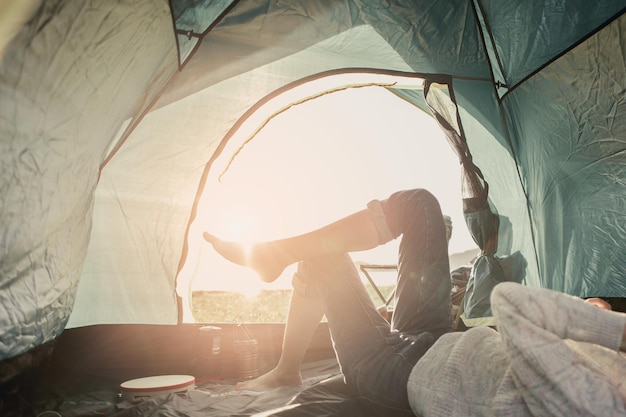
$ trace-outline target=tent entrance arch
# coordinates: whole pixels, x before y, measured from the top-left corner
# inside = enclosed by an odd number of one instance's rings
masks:
[[[240,123],[240,130],[226,137],[230,142],[207,169],[204,183],[198,192],[195,218],[189,228],[187,257],[178,276],[177,290],[183,301],[183,321],[189,321],[192,315],[188,307],[192,288],[211,290],[236,290],[244,286],[246,293],[267,289],[290,288],[290,268],[274,285],[263,284],[250,271],[230,264],[219,257],[201,237],[204,229],[228,239],[250,241],[277,238],[305,232],[362,208],[372,198],[383,198],[400,189],[425,187],[437,194],[446,212],[454,217],[456,228],[451,250],[457,252],[473,249],[474,245],[465,228],[462,215],[458,161],[432,117],[402,97],[389,90],[390,86],[421,94],[422,78],[411,77],[407,79],[397,75],[370,73],[333,73],[271,95],[248,119]],[[391,245],[384,249],[354,256],[357,261],[394,263],[398,249]]]

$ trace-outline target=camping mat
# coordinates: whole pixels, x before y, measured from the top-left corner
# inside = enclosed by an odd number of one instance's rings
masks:
[[[303,364],[302,370],[303,382],[302,386],[282,387],[262,392],[235,389],[236,380],[211,381],[200,383],[195,389],[185,394],[171,394],[150,398],[137,403],[121,400],[120,392],[113,392],[100,390],[62,399],[54,408],[54,414],[47,412],[46,417],[57,416],[67,417],[90,416],[126,417],[150,416],[159,417],[187,416],[191,417],[258,416],[310,417],[339,416],[390,416],[389,410],[379,409],[350,395],[341,375],[337,362],[333,358]]]

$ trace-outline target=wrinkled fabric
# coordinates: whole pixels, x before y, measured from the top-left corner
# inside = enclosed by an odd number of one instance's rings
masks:
[[[147,3],[130,5],[120,1],[93,6],[79,2],[46,1],[7,48],[0,64],[0,221],[3,230],[0,236],[0,358],[12,357],[57,337],[63,330],[72,311],[90,240],[95,190],[100,175],[99,168],[123,121],[138,113],[156,93],[176,67],[175,60],[169,71],[166,57],[176,58],[171,49],[173,44],[153,35],[170,31],[170,18],[166,3],[155,6]],[[144,52],[144,59],[136,59],[139,50]]]
[[[545,289],[534,289],[508,282],[497,285],[491,295],[491,302],[498,325],[498,331],[485,327],[474,328],[462,333],[450,333],[442,336],[416,365],[409,379],[408,388],[412,408],[417,415],[425,417],[440,417],[516,416],[520,417],[621,416],[626,413],[626,388],[623,383],[623,376],[626,371],[626,354],[618,351],[626,323],[626,315],[599,308],[562,293]]]

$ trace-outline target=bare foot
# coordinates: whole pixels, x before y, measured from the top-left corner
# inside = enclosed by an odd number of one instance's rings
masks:
[[[264,391],[283,386],[294,386],[301,385],[302,381],[300,373],[292,374],[280,374],[278,370],[275,367],[274,369],[265,374],[254,379],[237,383],[236,388],[240,390]]]
[[[227,260],[242,266],[248,267],[255,271],[261,278],[264,282],[271,282],[278,278],[286,266],[294,262],[287,253],[281,250],[280,246],[274,242],[266,242],[254,244],[248,253],[240,243],[222,240],[204,231],[203,236],[206,241],[212,244],[216,251]]]

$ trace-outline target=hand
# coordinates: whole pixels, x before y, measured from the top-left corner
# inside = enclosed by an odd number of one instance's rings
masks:
[[[386,305],[382,305],[378,307],[377,306],[377,310],[382,317],[388,322],[389,322],[390,324],[393,311],[389,309]]]
[[[612,310],[612,308],[610,304],[604,300],[600,298],[594,297],[595,298],[590,298],[585,300],[585,302],[596,306],[600,308],[608,310]]]
[[[595,298],[590,298],[585,300],[585,302],[596,306],[600,308],[608,310],[612,310],[611,305],[607,302],[604,300],[600,298],[594,297]],[[626,352],[626,326],[625,324],[622,337],[622,341],[620,347],[620,351],[625,352]]]

